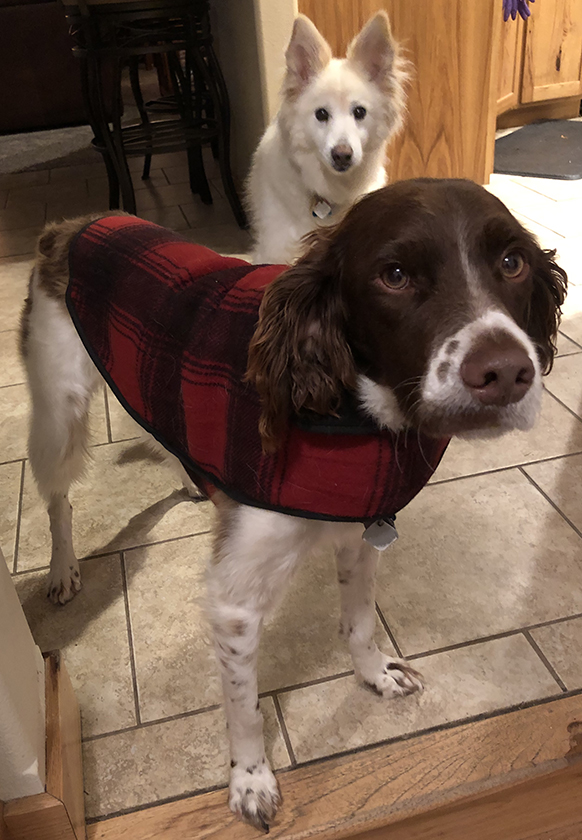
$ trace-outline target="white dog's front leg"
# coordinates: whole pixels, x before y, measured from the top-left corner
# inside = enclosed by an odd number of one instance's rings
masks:
[[[48,587],[48,596],[53,603],[61,605],[72,599],[81,588],[81,581],[78,561],[75,555],[72,539],[72,508],[67,494],[52,495],[48,505],[48,510],[52,540],[52,549]]]
[[[341,633],[347,639],[357,678],[378,694],[387,697],[410,694],[423,688],[420,675],[403,660],[391,657],[381,652],[375,643],[374,636],[376,622],[375,603],[375,579],[379,552],[363,540],[359,546],[349,545],[338,550],[336,556],[341,599]]]

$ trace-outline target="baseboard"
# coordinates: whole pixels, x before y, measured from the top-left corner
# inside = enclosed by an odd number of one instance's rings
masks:
[[[45,654],[46,724],[46,788],[44,793],[9,801],[4,804],[3,819],[10,840],[86,840],[84,810],[80,716],[77,701],[68,675],[58,651]]]

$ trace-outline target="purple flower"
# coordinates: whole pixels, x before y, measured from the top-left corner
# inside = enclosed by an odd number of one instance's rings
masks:
[[[531,2],[535,2],[535,0],[503,0],[503,13],[504,21],[507,21],[511,15],[512,20],[515,20],[518,13],[525,21],[531,14],[528,3]]]

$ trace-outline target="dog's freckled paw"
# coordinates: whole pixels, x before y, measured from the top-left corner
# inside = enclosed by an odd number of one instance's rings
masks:
[[[72,566],[64,572],[56,572],[49,575],[48,589],[47,596],[52,603],[58,605],[63,605],[73,599],[82,586],[80,574],[78,566]]]
[[[381,669],[374,674],[362,674],[362,680],[364,685],[375,693],[386,698],[409,695],[423,690],[422,676],[404,660],[383,656],[383,663]]]
[[[235,766],[231,772],[230,792],[229,803],[231,810],[245,821],[267,833],[279,807],[281,799],[277,782],[267,762],[261,765],[254,765],[252,769]]]

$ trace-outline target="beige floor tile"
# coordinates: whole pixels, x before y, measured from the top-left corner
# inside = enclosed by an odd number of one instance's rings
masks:
[[[12,570],[16,533],[22,466],[22,462],[13,463],[0,465],[0,547],[11,572]]]
[[[106,213],[110,210],[107,196],[88,197],[73,199],[61,198],[56,198],[48,202],[46,215],[47,221],[59,221],[66,218],[73,218],[92,213]]]
[[[574,342],[563,334],[559,333],[557,340],[558,356],[571,355],[582,352],[582,347]]]
[[[113,442],[134,439],[140,436],[140,427],[129,415],[123,408],[110,389],[108,387],[107,392],[107,400],[109,412],[112,440]]]
[[[494,440],[469,440],[453,439],[450,444],[435,474],[433,481],[438,481],[516,465],[582,450],[582,425],[567,410],[548,394],[544,394],[541,415],[533,429],[528,432],[516,431]],[[566,358],[578,358],[574,356]]]
[[[170,184],[177,184],[186,183],[190,180],[186,158],[183,162],[177,165],[171,166],[164,166],[164,171]],[[220,171],[218,163],[212,156],[204,154],[204,163],[205,173],[209,181],[212,179],[220,179]]]
[[[231,208],[228,202],[220,197],[214,196],[214,200],[212,205],[204,205],[200,202],[195,202],[188,204],[182,204],[182,209],[189,223],[192,228],[203,227],[209,227],[215,225],[235,224],[234,216]]]
[[[135,655],[140,711],[143,721],[149,721],[206,707],[221,702],[221,690],[211,639],[203,612],[205,585],[204,575],[211,548],[211,534],[204,535],[128,551],[125,555],[131,621]]]
[[[531,635],[537,643],[569,690],[582,688],[582,618],[577,618],[568,621],[532,630]]]
[[[233,225],[218,225],[211,227],[202,227],[183,233],[189,240],[206,246],[224,255],[246,257],[251,247],[251,239],[249,233]]]
[[[84,781],[87,817],[101,816],[166,798],[228,783],[228,750],[223,710],[219,709],[110,736],[84,743]],[[275,770],[289,765],[289,759],[277,721],[273,701],[268,697],[260,702],[265,718],[265,738],[267,755]],[[225,791],[225,810],[227,804]]]
[[[36,171],[27,172],[4,174],[0,174],[0,189],[5,190],[17,189],[27,187],[47,184],[49,180],[49,170],[34,170]]]
[[[74,510],[73,532],[77,555],[81,557],[124,549],[175,537],[199,533],[208,529],[208,508],[211,503],[194,504],[180,489],[179,481],[168,467],[151,459],[141,444],[116,443],[92,448],[86,479],[71,490],[71,500]],[[45,566],[50,556],[50,543],[47,517],[27,463],[25,477],[18,571]]]
[[[33,262],[31,256],[0,259],[0,328],[4,330],[14,330],[18,329],[23,303],[27,293],[29,278]]]
[[[129,597],[142,719],[149,720],[185,712],[220,702],[221,690],[208,626],[202,611],[205,588],[204,574],[211,547],[211,535],[205,535],[126,552],[129,587]],[[339,602],[334,560],[332,556],[321,555],[305,562],[286,594],[281,605],[264,630],[259,657],[259,691],[263,692],[344,672],[353,668],[347,646],[339,637]],[[378,622],[376,637],[379,645],[388,653],[395,654],[385,632]]]
[[[29,397],[26,385],[22,384],[0,388],[0,463],[28,457],[27,456],[28,419],[29,415]]]
[[[553,211],[557,209],[557,203],[553,200],[529,189],[517,182],[508,175],[492,174],[488,190],[495,195],[512,211],[522,213],[529,218],[543,225],[548,226],[544,219],[553,218]],[[540,214],[541,219],[531,214],[536,212]],[[553,227],[549,229],[556,230]]]
[[[557,201],[564,201],[582,198],[582,180],[565,180],[519,176],[511,176],[511,180],[524,187],[526,187],[542,195]]]
[[[14,207],[4,210],[0,210],[0,231],[13,231],[24,229],[41,227],[44,223],[45,217],[45,208],[44,203],[33,203],[33,204]]]
[[[382,556],[378,578],[377,601],[403,652],[410,655],[582,612],[582,540],[561,516],[518,470],[489,474],[428,487],[398,516],[397,523],[401,539]]]
[[[80,182],[86,178],[106,178],[106,168],[101,157],[97,152],[94,163],[79,164],[63,167],[51,168],[49,180],[50,184],[55,184],[70,181],[75,181]]]
[[[73,600],[64,607],[54,605],[46,598],[47,576],[46,571],[14,576],[14,581],[35,641],[43,651],[59,649],[62,653],[80,706],[82,722],[82,734],[86,737],[135,725],[135,708],[126,617],[119,554],[111,557],[85,561],[81,565],[83,588]]]
[[[142,218],[175,231],[180,231],[188,229],[189,225],[180,207],[177,204],[176,206],[155,208],[147,210],[140,210],[138,215]]]
[[[69,200],[73,202],[81,200],[88,195],[86,179],[77,179],[56,184],[49,184],[25,187],[18,189],[11,189],[9,193],[6,208],[48,202],[56,200],[61,201]]]
[[[168,181],[166,178],[162,169],[151,170],[150,177],[146,180],[142,180],[141,173],[133,171],[132,180],[134,191],[150,190],[168,185]],[[87,182],[89,195],[108,198],[109,192],[109,186],[107,176],[104,168],[96,177],[88,177]]]
[[[582,455],[575,455],[528,466],[524,469],[539,486],[570,520],[577,527],[582,531]]]
[[[187,182],[182,184],[173,184],[140,190],[136,194],[136,202],[138,213],[144,210],[173,206],[188,203],[193,200],[193,195]]]
[[[537,223],[554,231],[565,237],[577,237],[582,236],[582,197],[565,202],[552,202],[548,200],[548,205],[535,201],[525,203],[518,208],[523,214]]]
[[[579,344],[582,344],[582,285],[572,285],[569,288],[567,297],[563,307],[563,316],[560,331],[567,336]]]
[[[546,379],[546,388],[569,408],[582,418],[582,355],[572,355],[556,359],[551,373]]]
[[[426,657],[415,663],[424,676],[425,690],[422,694],[385,701],[358,685],[352,676],[281,694],[279,699],[294,752],[298,761],[307,761],[384,740],[532,700],[560,693],[559,687],[523,636],[513,636]]]
[[[0,366],[0,387],[22,383],[25,379],[25,374],[18,348],[18,332],[14,330],[8,330],[4,331],[0,331],[0,358],[3,362]],[[2,325],[0,319],[0,329]]]
[[[32,253],[34,251],[37,239],[41,231],[41,225],[33,227],[29,227],[17,230],[6,230],[0,232],[0,257],[18,256]]]

